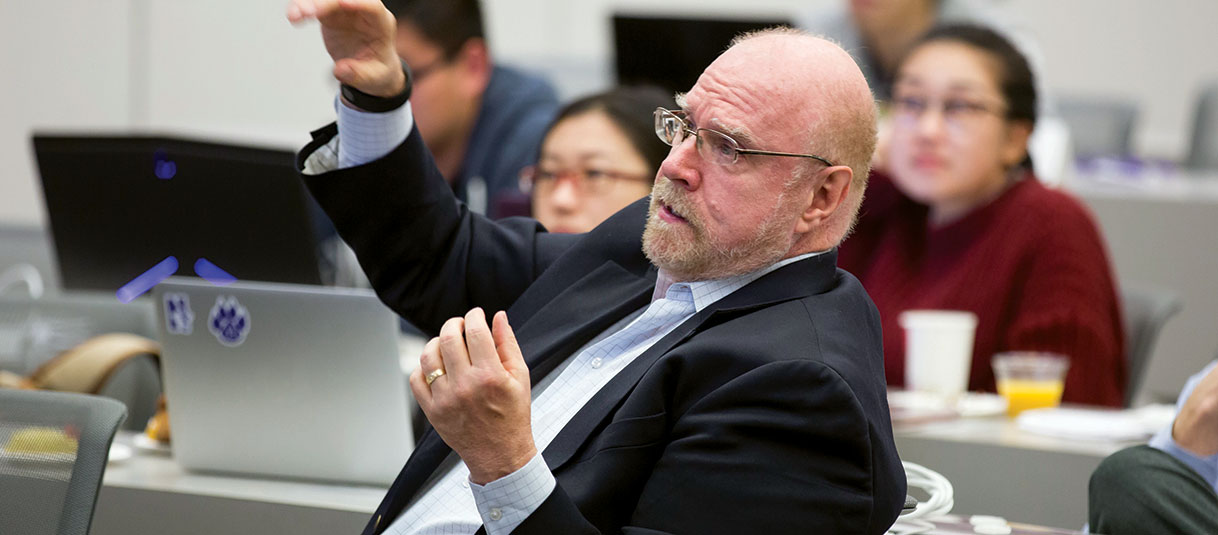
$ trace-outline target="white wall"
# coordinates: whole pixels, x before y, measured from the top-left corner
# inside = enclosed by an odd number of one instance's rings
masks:
[[[28,2],[5,0],[0,2],[0,220],[39,224],[42,217],[41,192],[36,183],[29,134],[31,129],[78,128],[112,128],[125,126],[130,118],[131,64],[129,58],[131,7],[130,0],[73,1],[71,9],[54,2]],[[70,18],[62,14],[69,9],[73,12]]]
[[[1,1],[0,6],[0,189],[0,222],[42,223],[42,206],[27,136],[33,128],[82,129],[139,128],[240,140],[288,147],[304,142],[308,130],[328,120],[334,86],[316,28],[292,28],[282,15],[287,0],[212,0],[195,4],[170,0],[64,0],[60,2]],[[1145,154],[1178,158],[1184,151],[1193,91],[1202,80],[1218,78],[1218,62],[1212,58],[1212,28],[1218,20],[1218,2],[1117,0],[1022,0],[997,3],[1040,43],[1045,53],[1046,86],[1058,92],[1106,94],[1134,98],[1144,105],[1137,146]],[[485,0],[493,49],[501,59],[553,71],[565,97],[609,84],[610,34],[608,15],[616,10],[690,16],[782,17],[833,4],[837,0],[668,0],[661,5],[653,0]]]
[[[1069,0],[1020,0],[1009,2],[1006,7],[1023,21],[1045,51],[1047,87],[1061,94],[1099,94],[1128,98],[1141,103],[1141,115],[1135,142],[1137,150],[1144,155],[1177,159],[1184,156],[1192,126],[1193,102],[1199,86],[1204,82],[1218,81],[1218,59],[1213,55],[1218,46],[1214,31],[1218,21],[1218,2],[1185,0]]]

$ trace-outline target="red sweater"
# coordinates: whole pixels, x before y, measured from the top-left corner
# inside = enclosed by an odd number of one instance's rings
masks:
[[[927,228],[928,209],[901,194],[887,177],[873,173],[856,231],[841,247],[838,264],[858,277],[876,304],[882,320],[887,384],[900,387],[905,379],[905,335],[897,320],[900,312],[911,309],[944,309],[972,311],[979,317],[968,389],[995,392],[995,380],[989,360],[995,353],[1011,350],[1051,351],[1072,357],[1063,396],[1065,402],[1121,406],[1126,380],[1123,327],[1112,274],[1101,237],[1088,211],[1075,198],[1045,187],[1029,175],[988,204],[941,228]]]

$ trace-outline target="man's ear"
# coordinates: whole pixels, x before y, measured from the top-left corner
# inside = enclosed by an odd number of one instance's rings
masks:
[[[847,166],[834,166],[821,170],[813,180],[813,186],[807,195],[805,202],[804,209],[796,223],[794,230],[796,234],[804,234],[817,229],[823,228],[826,222],[839,208],[843,207],[849,194],[853,175],[852,169]]]
[[[461,76],[461,88],[468,96],[481,96],[489,82],[493,68],[488,49],[484,39],[475,37],[468,40],[463,44],[455,59],[456,64]]]

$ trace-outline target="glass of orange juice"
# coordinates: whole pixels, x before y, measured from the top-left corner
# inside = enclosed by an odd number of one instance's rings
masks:
[[[1008,416],[1013,418],[1023,411],[1036,408],[1055,407],[1059,405],[1069,364],[1069,358],[1058,354],[1038,352],[1008,352],[995,355],[992,360],[998,391],[1008,402]]]

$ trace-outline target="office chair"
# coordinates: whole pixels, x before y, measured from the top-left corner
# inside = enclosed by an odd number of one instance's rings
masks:
[[[126,407],[118,401],[98,396],[31,390],[0,389],[0,533],[38,535],[87,535],[91,522],[111,442],[119,425],[126,416]]]
[[[1090,96],[1060,97],[1058,104],[1058,109],[1062,118],[1068,126],[1076,157],[1090,157],[1103,156],[1122,157],[1132,154],[1132,136],[1138,113],[1137,103],[1121,99]]]
[[[1202,87],[1194,109],[1194,121],[1189,150],[1186,161],[1186,167],[1198,170],[1218,170],[1218,80]]]
[[[1179,298],[1173,293],[1161,290],[1123,286],[1121,290],[1125,330],[1128,377],[1125,396],[1125,407],[1130,406],[1148,368],[1148,363],[1158,337],[1167,321],[1181,310],[1182,306]]]

